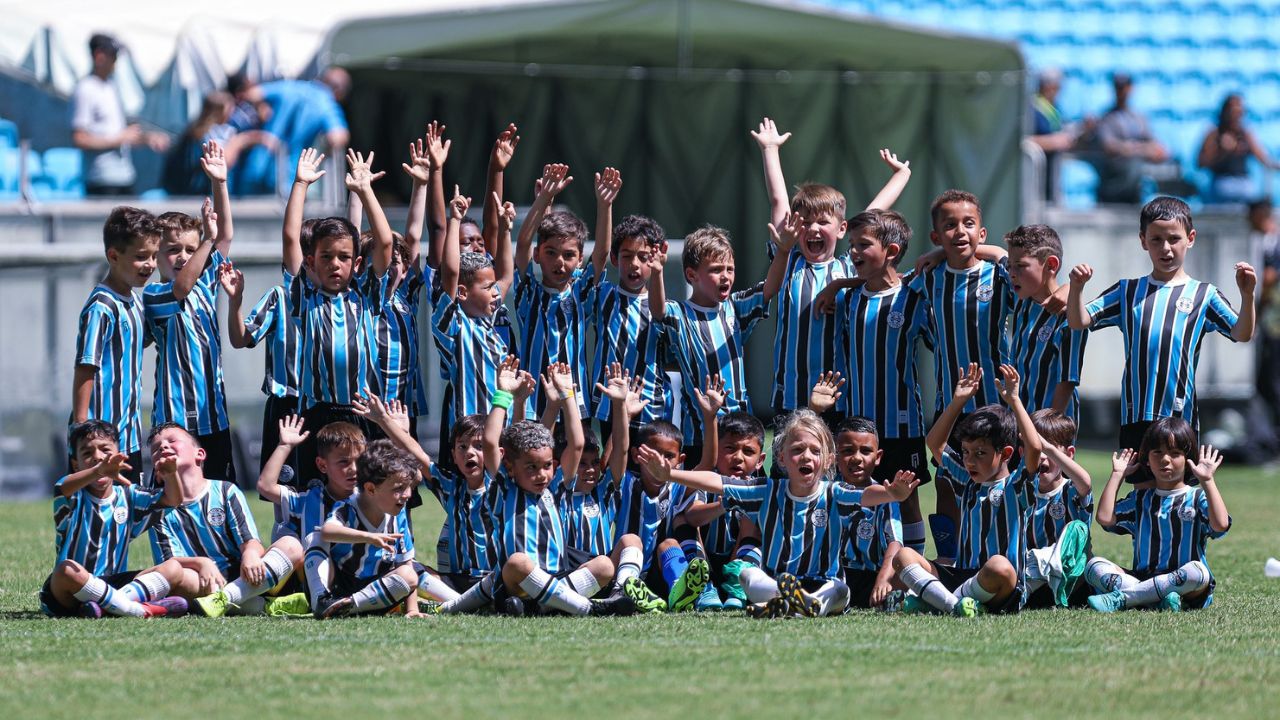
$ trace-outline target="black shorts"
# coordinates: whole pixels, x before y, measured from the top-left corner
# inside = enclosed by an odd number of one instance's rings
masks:
[[[968,580],[978,574],[979,569],[964,569],[944,566],[935,564],[939,579],[947,589],[954,593]],[[1016,587],[1012,593],[1003,601],[997,605],[984,604],[987,612],[995,614],[1017,614],[1021,609],[1022,587]]]
[[[1029,594],[1024,605],[1024,609],[1048,609],[1056,607],[1055,593],[1047,583]],[[1087,607],[1087,598],[1097,592],[1081,577],[1069,597],[1067,607],[1076,609]]]
[[[61,604],[52,592],[52,573],[46,579],[39,593],[39,598],[42,612],[47,616],[59,618],[80,616],[82,603],[76,602],[74,606],[69,606]],[[128,584],[134,580],[140,571],[127,571],[102,578],[107,585],[114,589],[118,589]]]
[[[877,580],[878,572],[870,570],[844,568],[845,583],[849,586],[850,595],[849,608],[872,609],[871,596]]]
[[[597,556],[587,551],[572,547],[566,547],[561,554],[561,569],[552,576],[558,579],[563,579]]]
[[[877,479],[887,483],[892,481],[898,471],[913,471],[922,485],[932,482],[932,477],[929,468],[928,452],[923,436],[914,438],[880,438],[879,444],[883,454],[875,473]]]
[[[444,583],[456,592],[460,594],[468,591],[482,580],[484,576],[478,576],[462,573],[444,573],[439,576]]]
[[[352,596],[389,573],[366,578],[359,578],[348,573],[340,572],[335,572],[330,588],[330,595],[339,598]],[[366,615],[381,615],[388,614],[396,607],[403,603],[397,603],[384,609],[359,613]],[[411,561],[411,565],[415,571],[420,574],[426,572],[426,567],[415,561]],[[417,589],[413,588],[409,597],[413,597]]]

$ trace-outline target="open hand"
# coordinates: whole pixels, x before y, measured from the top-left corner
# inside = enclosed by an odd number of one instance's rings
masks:
[[[201,168],[213,184],[226,183],[228,174],[228,167],[223,148],[214,140],[210,140],[202,145]]]
[[[751,136],[755,139],[761,150],[780,147],[791,137],[791,133],[780,134],[776,125],[772,119],[766,117],[762,119],[756,131],[751,131]]]
[[[839,372],[825,372],[819,378],[812,389],[809,400],[809,405],[813,411],[820,414],[832,410],[843,394],[840,389],[847,382]]]
[[[1223,464],[1223,459],[1219,451],[1211,446],[1200,446],[1199,461],[1190,467],[1192,474],[1203,484],[1214,480],[1216,471]]]
[[[622,179],[620,174],[614,167],[606,167],[602,172],[595,174],[595,188],[598,204],[603,205],[612,205],[615,201],[622,185]]]
[[[326,156],[313,148],[307,148],[301,154],[298,161],[295,178],[296,182],[309,185],[319,180],[327,171],[319,169]]]
[[[292,448],[297,447],[309,437],[310,433],[303,429],[305,424],[303,418],[298,415],[290,415],[279,420],[279,445],[286,446]]]

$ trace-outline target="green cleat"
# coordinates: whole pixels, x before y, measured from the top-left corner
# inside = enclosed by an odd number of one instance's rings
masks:
[[[636,607],[637,611],[642,614],[661,613],[667,611],[667,602],[655,593],[642,581],[637,577],[631,577],[623,585],[622,592],[629,597]]]
[[[1113,613],[1125,608],[1125,599],[1123,593],[1117,590],[1109,593],[1093,595],[1087,599],[1088,605],[1098,612],[1107,613]]]
[[[928,614],[933,612],[933,609],[918,596],[913,594],[908,594],[903,599],[900,606],[899,611],[904,614]]]
[[[307,595],[301,592],[267,599],[264,610],[267,616],[276,617],[311,617],[311,611]]]
[[[668,606],[671,612],[683,612],[692,608],[694,603],[709,580],[710,570],[707,561],[701,558],[694,558],[670,590],[668,600]]]
[[[1160,611],[1173,612],[1181,612],[1182,608],[1182,604],[1181,595],[1175,592],[1170,592],[1162,598],[1158,606]]]
[[[219,590],[209,595],[194,599],[195,603],[202,613],[208,617],[215,618],[223,617],[233,605],[224,591]]]
[[[979,613],[978,604],[973,598],[968,597],[964,597],[955,605],[951,612],[953,616],[964,618],[973,618],[977,617]]]
[[[740,580],[740,572],[750,564],[736,559],[725,564],[722,569],[722,581],[718,587],[724,600],[724,610],[737,610],[744,609],[749,602]]]
[[[817,617],[821,614],[821,602],[810,594],[804,591],[798,578],[789,573],[780,573],[777,580],[780,596],[786,598],[794,615],[812,618]]]
[[[444,603],[430,599],[419,599],[418,604],[418,611],[425,615],[436,615],[440,614]]]

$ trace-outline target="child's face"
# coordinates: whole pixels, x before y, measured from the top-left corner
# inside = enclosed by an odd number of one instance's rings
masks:
[[[860,228],[857,234],[851,237],[849,254],[859,278],[865,280],[873,279],[882,275],[899,253],[901,248],[896,244],[891,244],[887,247],[881,244],[872,228]]]
[[[108,437],[100,436],[86,438],[79,443],[72,461],[72,468],[77,471],[95,467],[119,451],[117,443]],[[113,485],[113,478],[106,477],[97,479],[87,487],[94,496],[103,497]]]
[[[484,244],[483,235],[481,230],[477,225],[470,223],[463,223],[460,227],[460,252],[464,253],[469,252],[484,254],[486,251]]]
[[[942,248],[948,265],[955,268],[969,267],[974,260],[977,247],[985,241],[986,231],[981,222],[981,215],[977,206],[968,202],[949,202],[939,207],[937,220],[930,235],[931,241]]]
[[[603,471],[599,452],[595,450],[585,450],[582,454],[578,464],[575,488],[578,492],[588,493],[595,489],[602,477]]]
[[[194,438],[185,431],[175,428],[167,428],[159,433],[151,440],[150,449],[153,467],[161,460],[174,456],[177,460],[178,471],[182,472],[200,466],[206,457],[205,451],[199,447]]]
[[[1046,453],[1042,453],[1038,471],[1039,478],[1048,483],[1054,483],[1062,477],[1062,468]],[[1059,445],[1053,444],[1068,457],[1074,458],[1075,447],[1070,445],[1066,446]]]
[[[555,473],[556,463],[552,446],[534,449],[521,453],[515,453],[504,457],[504,463],[510,475],[520,489],[531,494],[541,494],[549,485]]]
[[[661,436],[656,436],[649,439],[644,445],[650,448],[658,453],[676,469],[683,465],[685,457],[682,451],[681,443],[678,439]],[[641,470],[641,478],[647,483],[654,482],[647,471]],[[631,452],[631,462],[638,465],[638,456],[634,447]]]
[[[847,222],[839,216],[829,213],[823,213],[812,217],[804,217],[804,234],[798,244],[802,254],[809,263],[821,263],[833,259],[838,241],[846,234]]]
[[[1031,255],[1020,248],[1014,248],[1009,251],[1008,262],[1009,272],[1015,293],[1021,299],[1033,299],[1049,292],[1049,283],[1053,280],[1060,265],[1059,258],[1050,256],[1042,260]]]
[[[331,495],[339,499],[349,497],[355,490],[357,479],[357,460],[364,449],[363,445],[352,444],[348,446],[338,446],[316,457],[316,466],[325,481]]]
[[[1176,220],[1157,220],[1150,223],[1145,232],[1139,235],[1143,249],[1147,251],[1152,261],[1153,275],[1159,280],[1172,278],[1182,269],[1187,251],[1194,245],[1195,232],[1186,230],[1181,222]]]
[[[476,318],[493,316],[497,311],[501,302],[501,289],[498,285],[495,272],[492,267],[486,267],[477,271],[473,277],[471,283],[458,286],[458,301],[464,313],[469,317]]]
[[[789,481],[793,484],[797,483],[809,487],[821,480],[831,460],[824,450],[819,438],[809,432],[802,430],[795,430],[783,447],[783,462]]]
[[[166,231],[159,244],[159,250],[158,263],[161,277],[167,281],[172,280],[185,266],[195,252],[200,242],[200,234],[195,231]]]
[[[722,438],[717,449],[716,471],[723,475],[742,478],[751,477],[757,472],[763,461],[763,454],[760,440],[754,436],[741,436],[729,435]]]
[[[961,442],[962,463],[972,479],[980,483],[989,481],[995,478],[1001,468],[1012,456],[1013,448],[1008,446],[998,450],[994,446],[991,441],[985,438],[971,440],[965,440]]]
[[[617,254],[613,259],[614,266],[618,269],[621,287],[628,292],[638,294],[645,291],[652,272],[650,261],[652,253],[661,251],[665,255],[666,247],[657,248],[648,244],[644,238],[625,238],[620,240]]]
[[[1176,486],[1182,484],[1185,479],[1187,456],[1170,442],[1163,447],[1159,447],[1149,451],[1147,457],[1147,463],[1154,478],[1160,487]]]
[[[484,471],[483,448],[483,437],[481,433],[476,433],[471,435],[459,438],[452,448],[452,458],[455,465],[459,469],[466,480],[473,482],[483,476]]]
[[[735,275],[735,264],[732,254],[708,257],[696,268],[685,270],[686,281],[692,286],[692,296],[705,300],[709,300],[719,303],[728,299],[732,291]]]
[[[405,508],[412,494],[412,489],[417,477],[394,477],[388,479],[379,485],[367,481],[363,486],[362,493],[374,508],[386,515],[396,515]]]
[[[869,484],[872,479],[875,470],[882,458],[883,453],[879,446],[878,437],[873,433],[845,431],[838,434],[835,439],[837,468],[843,480],[853,485],[860,487]]]
[[[124,250],[108,249],[106,254],[111,273],[130,287],[144,287],[156,269],[159,237],[140,237],[135,239]]]
[[[352,277],[358,266],[359,259],[356,255],[354,241],[348,237],[334,237],[320,240],[316,243],[312,255],[306,256],[306,264],[312,270],[317,281],[324,290],[330,293],[344,292],[349,287]]]
[[[544,285],[555,288],[563,288],[569,283],[580,264],[582,257],[581,246],[577,239],[566,237],[553,237],[539,242],[536,249],[535,260],[541,269]]]

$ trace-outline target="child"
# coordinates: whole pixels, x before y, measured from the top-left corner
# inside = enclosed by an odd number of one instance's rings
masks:
[[[571,366],[576,387],[587,388],[585,370],[587,366],[585,346],[588,298],[599,276],[580,267],[587,232],[585,224],[573,213],[565,211],[547,212],[555,198],[572,180],[566,165],[547,165],[542,177],[535,185],[536,196],[518,236],[514,261],[518,273],[515,290],[516,315],[520,322],[519,356],[526,370],[539,376],[548,365],[561,362]],[[605,168],[603,176],[597,175],[597,196],[613,197],[621,184],[620,175],[612,168]],[[596,242],[591,267],[601,267],[609,251],[606,243]],[[531,410],[540,415],[545,406],[545,400],[535,387]],[[587,412],[585,399],[579,395],[575,400],[584,416]],[[540,268],[541,279],[534,278],[533,263]],[[537,236],[536,248],[532,242],[535,231]]]
[[[187,603],[182,597],[167,597],[172,586],[181,582],[183,571],[177,561],[171,559],[143,571],[127,571],[129,543],[146,528],[162,499],[160,495],[142,491],[122,478],[127,456],[119,451],[115,426],[94,419],[73,427],[70,436],[74,472],[55,484],[54,519],[58,563],[40,590],[41,611],[52,617],[100,617],[104,614],[141,617],[180,616],[187,612]]]
[[[956,420],[983,387],[982,368],[974,361],[956,383],[955,395],[926,437],[927,446],[941,469],[938,476],[951,484],[960,507],[959,551],[954,568],[928,561],[910,548],[900,549],[893,563],[900,586],[915,593],[902,606],[908,612],[924,610],[921,604],[962,617],[973,617],[982,609],[998,612],[1018,612],[1022,603],[1022,570],[1025,548],[1024,515],[1035,493],[1034,477],[1026,468],[1039,466],[1043,446],[1020,399],[1018,374],[1010,365],[1001,365],[997,392],[1011,410],[999,405],[984,405],[957,424]],[[1022,460],[1011,473],[1008,465],[1021,436]],[[961,453],[947,447],[953,428]]]
[[[1016,297],[1011,320],[1011,363],[1023,378],[1022,401],[1033,417],[1038,410],[1052,408],[1073,419],[1077,416],[1079,401],[1077,392],[1087,335],[1087,331],[1070,329],[1064,315],[1050,311],[1045,304],[1059,289],[1056,277],[1062,265],[1063,249],[1057,231],[1046,225],[1021,225],[1004,237],[1009,250],[1007,264],[1009,277]]]
[[[890,502],[872,508],[864,506],[858,515],[849,522],[849,529],[843,557],[843,572],[850,596],[849,607],[863,609],[884,608],[892,590],[893,560],[902,546],[902,526],[898,502]],[[876,425],[869,418],[854,416],[842,421],[835,433],[836,466],[843,482],[861,491],[880,484],[874,478],[883,457]]]
[[[1215,580],[1207,565],[1206,541],[1223,537],[1233,523],[1213,477],[1223,460],[1213,447],[1197,446],[1196,432],[1186,420],[1174,417],[1155,420],[1145,433],[1138,454],[1127,448],[1113,455],[1113,469],[1099,501],[1097,520],[1106,531],[1133,537],[1132,569],[1123,569],[1101,557],[1090,559],[1086,573],[1087,582],[1100,594],[1088,598],[1089,606],[1101,612],[1156,605],[1171,611],[1206,608],[1212,603]],[[1154,477],[1154,487],[1137,489],[1120,501],[1115,500],[1124,476],[1133,473],[1140,464]],[[1197,488],[1186,485],[1192,476],[1199,482]]]
[[[747,609],[749,616],[763,618],[830,615],[843,611],[849,601],[848,588],[840,578],[840,559],[849,522],[864,508],[905,498],[916,483],[909,473],[900,473],[892,484],[859,490],[845,484],[831,481],[834,459],[834,441],[824,422],[811,410],[803,409],[790,414],[774,438],[774,455],[780,457],[787,476],[786,481],[752,486],[725,484],[717,473],[675,470],[671,461],[649,447],[640,448],[639,459],[655,477],[701,491],[723,495],[721,501],[726,510],[740,510],[763,530],[762,565],[741,570],[741,581],[751,604]]]
[[[1093,270],[1087,263],[1075,266],[1071,273],[1067,318],[1072,329],[1083,330],[1118,326],[1124,335],[1125,351],[1119,443],[1121,449],[1140,445],[1148,427],[1160,417],[1180,417],[1197,428],[1198,410],[1195,393],[1195,374],[1205,330],[1211,330],[1240,343],[1250,341],[1254,331],[1256,274],[1251,265],[1242,262],[1235,265],[1236,281],[1241,294],[1241,310],[1238,316],[1219,288],[1191,278],[1184,269],[1186,255],[1196,241],[1190,208],[1181,199],[1160,196],[1147,203],[1141,210],[1139,240],[1153,262],[1150,276],[1121,280],[1086,306],[1082,295],[1085,284],[1092,278]],[[1146,481],[1145,469],[1140,480]]]
[[[394,247],[391,230],[373,191],[372,155],[367,158],[348,150],[348,189],[358,194],[368,214],[375,239],[372,256],[366,259],[357,255],[358,232],[346,218],[330,217],[317,222],[312,231],[312,245],[306,255],[300,241],[301,216],[308,186],[325,173],[317,169],[324,156],[308,148],[299,158],[294,185],[286,208],[283,248],[288,313],[299,329],[301,365],[300,411],[311,433],[334,421],[361,422],[350,407],[354,399],[368,391],[373,382],[373,319],[385,306]],[[299,447],[294,471],[308,471],[315,461],[315,441],[307,440]]]
[[[295,537],[282,537],[263,550],[250,509],[241,491],[233,483],[204,477],[202,467],[204,452],[193,435],[180,426],[170,423],[152,428],[149,438],[153,467],[164,488],[166,508],[153,521],[149,529],[154,560],[157,564],[175,558],[185,571],[183,584],[174,590],[183,597],[193,598],[202,612],[209,617],[220,617],[232,610],[240,614],[305,615],[308,611],[306,595],[299,593],[264,600],[259,599],[287,578],[302,561],[302,547]]]
[[[356,614],[385,614],[407,599],[404,614],[409,617],[421,616],[415,592],[423,574],[435,575],[430,569],[416,562],[412,532],[407,515],[407,506],[412,488],[418,480],[418,469],[412,458],[387,439],[372,441],[359,457],[357,474],[360,492],[335,506],[320,530],[321,540],[327,545],[332,577],[313,609],[317,620]]]
[[[144,327],[142,300],[133,289],[144,287],[155,268],[161,231],[152,213],[132,207],[120,206],[113,209],[104,224],[103,237],[108,270],[101,282],[94,287],[80,314],[72,395],[73,407],[70,422],[73,426],[88,420],[101,420],[116,426],[122,451],[128,455],[127,470],[122,471],[128,480],[137,481],[142,468],[140,444],[140,402],[143,347],[152,340]]]
[[[1056,606],[1082,607],[1088,595],[1087,585],[1077,583],[1084,571],[1083,564],[1071,560],[1087,558],[1093,506],[1090,475],[1075,460],[1076,421],[1059,410],[1048,408],[1031,413],[1031,421],[1042,442],[1043,454],[1036,472],[1037,482],[1034,501],[1026,516],[1027,560],[1025,571],[1028,592],[1027,607],[1040,608]]]

